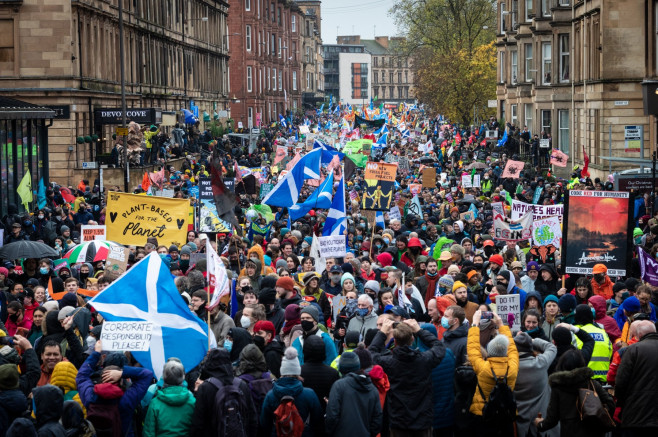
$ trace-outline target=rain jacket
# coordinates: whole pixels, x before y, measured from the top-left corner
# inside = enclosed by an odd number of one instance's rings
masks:
[[[188,435],[192,422],[192,418],[196,401],[195,397],[186,387],[180,386],[169,386],[157,391],[153,399],[150,404],[145,420],[143,434],[144,437],[183,437]]]
[[[66,433],[64,428],[59,421],[62,415],[64,399],[62,391],[58,388],[52,385],[47,385],[42,387],[36,388],[33,392],[33,400],[34,412],[36,419],[36,426],[39,437],[65,437]]]
[[[595,295],[589,298],[589,302],[595,310],[595,322],[604,328],[611,342],[614,344],[621,335],[621,331],[613,318],[607,315],[606,310],[607,306],[606,299],[599,295]]]
[[[64,392],[64,400],[73,400],[79,404],[82,408],[83,412],[86,418],[86,411],[78,393],[77,388],[76,379],[78,371],[73,364],[67,361],[62,361],[56,365],[51,375],[50,384],[57,386]]]
[[[323,435],[324,427],[322,409],[319,401],[314,391],[303,386],[301,381],[293,377],[283,377],[274,382],[273,389],[269,392],[265,398],[260,416],[260,424],[265,436],[274,435],[272,431],[274,427],[274,412],[279,405],[282,397],[287,396],[293,397],[295,405],[305,425],[303,436],[310,437],[316,435]]]
[[[375,435],[380,431],[383,416],[378,391],[369,378],[362,374],[349,373],[333,384],[327,405],[325,418],[327,435],[334,436],[358,435],[360,436]]]

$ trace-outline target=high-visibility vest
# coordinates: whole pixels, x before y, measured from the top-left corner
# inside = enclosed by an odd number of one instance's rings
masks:
[[[578,327],[591,335],[590,336],[594,339],[595,343],[592,355],[588,364],[588,367],[593,370],[594,374],[593,378],[605,382],[608,372],[613,351],[612,344],[605,330],[591,324],[586,325],[580,326]],[[582,349],[583,344],[576,336],[577,345],[578,349]]]

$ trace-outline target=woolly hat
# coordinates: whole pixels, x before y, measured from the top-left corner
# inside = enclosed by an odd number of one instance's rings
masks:
[[[639,228],[635,227],[633,231],[633,237],[641,236],[643,235],[643,231]]]
[[[498,334],[486,345],[487,353],[489,357],[506,357],[509,345],[509,341],[507,337],[502,334]]]
[[[353,352],[358,356],[361,365],[361,369],[366,369],[373,366],[373,362],[371,353],[363,346],[356,348]]]
[[[377,256],[377,260],[381,267],[386,267],[391,265],[392,264],[393,258],[391,254],[387,252],[383,252]]]
[[[456,252],[462,256],[464,256],[465,252],[465,251],[464,247],[458,244],[455,244],[450,247],[450,251],[452,252],[452,251]]]
[[[169,251],[170,253],[173,252],[179,252],[179,250],[177,246],[176,245],[172,245],[169,247]]]
[[[574,322],[577,325],[584,325],[593,323],[594,319],[594,315],[593,315],[589,305],[583,304],[578,304],[575,311]]]
[[[354,270],[352,264],[348,262],[341,264],[341,270],[343,271],[341,272],[354,274]]]
[[[296,304],[289,304],[285,309],[284,315],[284,319],[287,321],[292,321],[296,320],[300,318],[301,310],[301,308]]]
[[[379,293],[380,289],[380,286],[378,282],[374,280],[370,280],[366,282],[364,286],[364,289],[368,289],[374,291],[375,293]]]
[[[281,277],[277,280],[276,285],[276,287],[280,287],[286,290],[287,291],[294,291],[294,287],[295,285],[294,280],[290,277]]]
[[[440,287],[443,287],[451,291],[453,288],[454,283],[454,279],[449,275],[444,275],[439,279],[438,283]]]
[[[343,376],[351,372],[356,372],[361,369],[361,365],[360,360],[358,355],[353,352],[344,352],[340,357],[338,365],[338,370]]]
[[[0,366],[0,390],[13,390],[19,388],[19,375],[17,366],[14,364],[4,364]]]
[[[465,284],[460,281],[455,281],[452,288],[452,290],[453,294],[457,289],[462,288],[467,288],[467,286]]]
[[[633,296],[630,297],[623,301],[623,310],[627,311],[629,313],[636,313],[640,311],[641,309],[641,305],[637,297]]]
[[[191,248],[187,245],[186,245],[182,247],[180,251],[180,255],[185,255],[190,256],[191,254]]]
[[[260,290],[258,294],[258,301],[260,304],[267,305],[274,304],[276,301],[276,290],[273,288],[265,288]]]
[[[75,310],[75,308],[71,306],[65,306],[59,310],[57,318],[59,322],[60,321],[64,320],[64,319],[72,314]],[[72,295],[75,297],[75,294],[69,293]]]
[[[548,302],[554,302],[559,305],[559,301],[557,297],[554,295],[549,295],[544,299],[543,303],[543,307],[545,307]]]
[[[502,267],[504,265],[504,261],[502,256],[498,254],[494,254],[489,258],[489,262],[492,263],[494,263]]]
[[[534,261],[529,261],[531,262],[528,262],[526,267],[528,272],[531,271],[539,271],[539,265],[538,263]]]
[[[272,333],[272,338],[276,334],[275,329],[273,323],[267,320],[261,320],[255,323],[253,330],[255,334],[256,333],[260,331],[263,331]]]
[[[575,297],[569,293],[567,293],[559,298],[558,305],[559,308],[562,313],[570,313],[576,308],[577,302]]]
[[[452,264],[449,268],[448,266],[447,273],[450,275],[455,274],[460,272],[459,266],[455,264]]]
[[[350,273],[347,272],[343,274],[340,281],[341,287],[343,287],[344,282],[349,279],[350,280],[352,281],[355,286],[356,284],[356,282],[354,276]]]
[[[626,283],[622,281],[617,281],[613,286],[613,293],[616,293],[625,289],[627,289]]]
[[[285,351],[284,355],[281,362],[280,373],[283,376],[297,376],[301,375],[301,368],[298,357],[298,353],[296,349],[292,347],[288,347]]]
[[[572,341],[572,337],[571,333],[567,328],[561,327],[556,327],[552,333],[552,338],[557,346],[565,346],[570,345]]]
[[[192,252],[196,252],[198,249],[196,243],[192,242],[188,242],[187,245],[190,249]]]
[[[287,261],[283,259],[279,259],[276,263],[275,266],[276,270],[281,269],[279,268],[287,269]]]
[[[59,304],[60,309],[63,309],[65,307],[72,307],[74,308],[78,306],[78,302],[76,293],[67,293],[60,299]]]
[[[319,322],[319,312],[317,308],[313,305],[308,305],[302,309],[300,315],[303,314],[308,314],[313,318],[315,322]]]
[[[530,335],[525,332],[520,332],[514,337],[514,341],[519,352],[531,352],[533,348],[533,340]]]

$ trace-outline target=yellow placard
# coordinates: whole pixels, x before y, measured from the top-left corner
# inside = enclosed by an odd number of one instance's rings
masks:
[[[174,244],[180,247],[186,242],[189,218],[189,200],[181,199],[136,195],[118,192],[110,192],[108,196],[106,221],[107,239],[125,245],[143,246],[149,237],[157,238],[158,244],[167,246]]]
[[[115,132],[117,136],[128,136],[129,134],[129,128],[117,127]]]

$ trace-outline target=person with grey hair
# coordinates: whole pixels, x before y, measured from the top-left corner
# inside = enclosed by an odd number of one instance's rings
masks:
[[[181,437],[189,435],[196,401],[194,396],[183,383],[185,379],[185,369],[179,358],[170,358],[163,367],[162,388],[156,391],[146,414],[143,432],[143,437],[152,437],[164,435]]]
[[[378,316],[373,311],[374,304],[372,299],[368,294],[363,294],[357,298],[357,311],[355,316],[350,321],[347,328],[347,332],[352,331],[357,331],[362,339],[365,337],[365,333],[370,329],[377,329],[377,320]]]

